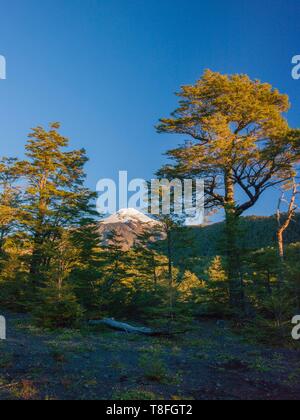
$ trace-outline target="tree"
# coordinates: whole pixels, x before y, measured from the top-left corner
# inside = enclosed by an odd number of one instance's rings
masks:
[[[19,176],[17,168],[17,159],[3,157],[0,162],[0,253],[3,257],[4,251],[4,247],[6,240],[20,225],[22,216],[21,203],[21,192],[16,183],[19,180]]]
[[[291,197],[288,203],[285,197],[286,195],[283,190],[278,203],[277,214],[277,218],[278,228],[277,233],[279,256],[282,263],[284,259],[284,240],[283,236],[286,231],[289,227],[295,215],[298,208],[296,201],[297,196],[300,192],[298,190],[299,186],[294,178],[291,185],[290,182],[284,189],[291,187]],[[286,214],[284,220],[283,220],[281,208],[283,203],[287,203],[288,205],[288,209]]]
[[[161,215],[157,217],[160,224],[157,228],[157,235],[159,234],[160,237],[166,239],[159,245],[159,248],[163,253],[166,257],[167,261],[167,274],[168,288],[169,312],[170,320],[174,320],[175,291],[175,285],[176,287],[174,272],[174,267],[175,255],[176,249],[178,245],[178,238],[180,233],[182,233],[183,224],[182,219],[174,214],[168,215]],[[184,245],[184,240],[181,235],[181,239],[180,244],[182,248]]]
[[[257,296],[260,296],[260,300],[264,300],[266,296],[269,296],[273,294],[273,284],[275,287],[277,281],[278,273],[278,256],[275,249],[272,247],[265,247],[248,253],[245,263],[246,263],[248,273],[250,274],[250,279],[253,284],[253,287]]]
[[[285,281],[285,260],[284,237],[284,233],[286,232],[295,216],[298,208],[296,201],[297,196],[299,193],[298,189],[299,187],[295,178],[290,182],[284,185],[278,204],[277,213],[277,222],[278,226],[277,233],[278,253],[279,257],[279,287],[280,289]],[[287,212],[283,218],[282,211],[282,204],[287,203],[288,207]],[[289,201],[286,200],[286,190],[291,189],[291,197]]]
[[[118,285],[124,280],[133,276],[133,273],[130,272],[130,268],[132,261],[132,256],[130,251],[124,249],[124,239],[119,233],[114,230],[112,230],[106,237],[102,244],[100,256],[100,264],[102,268],[104,275],[104,279],[103,284],[104,288],[103,291],[107,293],[111,291],[111,289],[114,285]]]
[[[85,225],[72,231],[70,237],[71,246],[77,250],[76,264],[70,275],[69,281],[72,286],[78,301],[85,310],[90,314],[99,313],[99,310],[101,303],[100,280],[103,276],[101,260],[102,256],[101,253],[99,236],[97,223]]]
[[[155,232],[151,231],[145,230],[142,234],[138,236],[134,248],[134,258],[135,256],[134,264],[141,277],[142,275],[146,279],[151,279],[155,288],[157,287],[158,281],[158,276],[157,271],[159,264],[159,258],[157,250],[156,242],[154,240]]]
[[[95,196],[84,186],[85,175],[84,168],[87,158],[84,150],[67,151],[69,141],[59,133],[60,124],[52,123],[48,132],[42,127],[33,128],[26,146],[27,161],[20,162],[19,168],[26,180],[27,185],[25,197],[26,201],[26,216],[25,225],[32,239],[32,254],[30,260],[30,269],[33,285],[41,286],[47,270],[51,263],[51,254],[49,250],[57,245],[65,230],[74,229],[90,221],[93,214],[89,201]]]
[[[207,292],[209,303],[209,311],[216,315],[225,314],[228,312],[229,292],[228,281],[228,277],[224,269],[224,265],[221,256],[216,256],[212,261],[207,271]]]
[[[174,248],[173,248],[175,237],[175,231],[178,230],[178,223],[170,216],[160,216],[159,218],[162,228],[162,233],[166,235],[166,248],[167,252],[166,253],[168,264],[168,271],[167,269],[168,277],[169,299],[170,319],[173,319],[174,315],[174,277],[173,273],[174,253]]]
[[[254,206],[266,190],[294,176],[293,164],[296,158],[295,148],[291,141],[290,130],[287,122],[283,115],[289,108],[288,96],[281,94],[270,85],[251,79],[245,75],[226,76],[208,70],[195,85],[183,86],[179,94],[180,100],[179,108],[167,119],[162,119],[158,129],[159,133],[172,133],[188,136],[189,140],[182,146],[166,154],[176,163],[164,166],[158,174],[165,177],[198,178],[205,178],[206,207],[224,208],[226,219],[226,235],[227,269],[229,278],[231,304],[240,312],[243,308],[243,285],[241,281],[239,256],[237,243],[239,218],[244,212]]]
[[[47,287],[41,290],[40,299],[40,304],[35,306],[33,312],[34,317],[38,325],[49,328],[68,328],[76,325],[83,315],[83,311],[77,300],[71,285],[63,282],[59,284],[51,279]]]

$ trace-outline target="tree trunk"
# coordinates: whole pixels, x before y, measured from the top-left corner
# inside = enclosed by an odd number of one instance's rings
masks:
[[[270,278],[271,280],[271,275],[269,271],[267,271],[266,274],[266,287],[267,291],[270,296],[272,295],[272,289],[271,282]]]
[[[104,325],[111,328],[115,330],[122,331],[128,333],[139,334],[156,337],[171,337],[180,334],[184,334],[189,331],[188,329],[181,331],[159,330],[154,330],[150,328],[144,327],[135,327],[126,323],[116,321],[115,319],[105,319],[101,320],[97,320],[89,321],[89,326],[95,326]]]
[[[285,276],[284,269],[284,262],[285,258],[284,251],[284,244],[283,233],[284,233],[282,229],[279,229],[277,233],[278,248],[279,260],[279,273],[278,284],[280,289],[284,284],[285,280],[284,278]]]
[[[170,230],[167,235],[168,249],[168,269],[169,289],[169,294],[170,314],[170,318],[172,319],[174,318],[173,301],[173,265],[172,261],[173,257],[172,248],[172,235]]]
[[[40,283],[40,268],[42,264],[42,255],[40,249],[42,245],[42,242],[37,239],[34,240],[33,251],[31,256],[30,267],[30,274],[32,279],[32,283],[35,287],[36,286]]]
[[[105,325],[113,329],[119,330],[123,331],[127,333],[132,333],[148,335],[152,335],[154,334],[154,330],[144,327],[135,327],[125,323],[119,322],[114,319],[102,319],[104,320],[96,321],[89,321],[89,325],[93,326],[101,325]]]
[[[1,256],[5,254],[4,249],[5,240],[4,237],[5,239],[5,234],[3,229],[1,229],[0,238],[0,252]]]
[[[279,256],[282,261],[284,260],[284,245],[283,232],[281,228],[277,233],[278,245]]]
[[[226,241],[227,263],[227,268],[229,281],[230,297],[230,305],[234,312],[241,314],[244,309],[244,297],[243,282],[241,278],[238,241],[238,232],[239,218],[236,213],[234,185],[232,179],[231,174],[227,173],[225,178],[226,192],[226,204],[225,208],[226,216]]]
[[[153,274],[153,278],[154,282],[155,290],[157,289],[158,281],[156,269],[156,263],[154,255],[152,255],[152,264]]]
[[[284,200],[284,192],[279,200],[277,212],[277,220],[278,226],[277,235],[278,249],[280,265],[279,270],[279,279],[278,283],[280,289],[284,285],[285,281],[285,261],[284,238],[284,234],[289,227],[294,216],[296,212],[297,207],[296,202],[296,197],[298,193],[298,186],[295,180],[294,180],[292,192],[292,197],[291,197],[288,209],[287,216],[284,222],[282,222],[281,211],[281,206]]]

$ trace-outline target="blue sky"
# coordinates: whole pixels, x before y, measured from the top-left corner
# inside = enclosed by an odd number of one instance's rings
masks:
[[[31,127],[59,120],[63,125],[63,131],[71,140],[72,147],[86,147],[90,160],[88,167],[88,185],[94,189],[98,178],[116,178],[118,170],[128,170],[130,177],[149,178],[164,162],[163,152],[181,142],[176,136],[158,135],[153,128],[160,117],[166,116],[177,106],[174,94],[182,84],[194,83],[206,68],[226,73],[248,73],[251,77],[270,82],[284,92],[289,94],[293,106],[288,116],[291,126],[299,127],[300,82],[291,78],[291,58],[300,52],[300,0],[209,0],[84,0],[0,0],[1,12],[0,35],[0,52],[7,60],[7,81],[0,81],[0,118],[1,154],[22,156],[27,133]],[[275,211],[274,193],[270,193],[249,213],[268,214]]]

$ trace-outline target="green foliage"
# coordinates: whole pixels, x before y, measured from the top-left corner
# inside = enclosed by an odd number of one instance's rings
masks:
[[[255,205],[266,190],[283,182],[287,179],[294,177],[296,164],[300,156],[295,149],[295,138],[299,137],[299,133],[290,129],[284,116],[289,107],[289,98],[270,85],[251,79],[246,75],[235,75],[229,76],[207,70],[201,78],[194,85],[184,86],[178,94],[180,100],[178,108],[173,112],[170,118],[161,119],[158,131],[164,133],[180,134],[189,137],[184,145],[166,153],[174,164],[163,167],[157,174],[167,178],[205,178],[205,192],[206,206],[214,209],[221,208],[225,211],[225,228],[227,269],[230,291],[230,302],[233,310],[242,315],[245,305],[245,296],[241,279],[240,253],[238,241],[239,219],[241,215]],[[241,198],[237,200],[238,190]]]
[[[85,176],[84,167],[87,160],[84,150],[70,151],[68,147],[69,141],[59,133],[60,124],[54,122],[47,131],[41,127],[34,128],[26,145],[26,160],[22,161],[4,158],[0,163],[0,207],[1,211],[0,224],[0,267],[1,271],[0,284],[1,289],[0,302],[3,306],[16,310],[33,310],[39,323],[44,326],[53,327],[58,326],[63,327],[72,325],[82,316],[83,310],[77,300],[71,280],[73,273],[77,269],[77,280],[87,270],[94,260],[95,236],[92,242],[93,219],[94,213],[91,209],[91,201],[94,196],[84,185]],[[22,191],[19,185],[21,179],[26,188]]]
[[[83,316],[83,312],[70,286],[65,286],[59,287],[55,282],[54,284],[50,284],[44,289],[40,289],[40,300],[33,312],[34,317],[38,326],[51,329],[62,328],[68,328],[76,326],[82,317]]]
[[[33,129],[26,146],[26,155],[28,160],[19,163],[19,170],[27,181],[27,187],[25,193],[25,208],[26,214],[25,225],[31,237],[33,249],[30,262],[30,273],[34,286],[41,286],[48,269],[51,249],[56,248],[56,243],[60,241],[65,229],[73,229],[81,225],[83,220],[92,214],[90,206],[90,201],[93,195],[83,184],[85,179],[84,166],[87,160],[84,150],[70,151],[66,149],[70,142],[58,132],[60,126],[57,122],[50,125],[49,132],[40,127]]]
[[[224,263],[221,258],[218,256],[213,259],[211,264],[208,270],[207,274],[208,282],[207,280],[208,302],[208,312],[216,315],[217,316],[221,314],[225,315],[229,310],[229,301],[230,297],[229,290],[229,283],[227,274],[224,268]]]
[[[275,216],[266,217],[253,216],[249,217],[242,217],[240,220],[238,244],[239,249],[245,250],[249,251],[276,245],[276,233],[278,226]],[[224,236],[224,222],[193,228],[195,241],[192,249],[189,248],[184,250],[186,258],[190,256],[196,257],[197,256],[213,257],[224,253],[224,244],[222,240]],[[285,244],[300,242],[300,214],[297,213],[293,221],[284,235]]]
[[[249,330],[259,328],[265,338],[268,333],[275,343],[286,338],[287,324],[300,308],[300,221],[298,213],[285,234],[286,252],[284,261],[279,262],[276,244],[276,218],[240,217],[253,206],[267,189],[295,176],[295,165],[299,156],[299,131],[290,129],[284,116],[288,108],[288,98],[269,85],[250,80],[246,75],[225,76],[208,70],[195,85],[182,87],[179,106],[170,118],[162,120],[158,131],[188,136],[190,141],[183,146],[167,153],[174,163],[163,168],[158,174],[168,178],[191,178],[206,177],[206,205],[215,211],[222,207],[226,217],[225,223],[188,229],[174,215],[159,217],[161,228],[154,232],[145,232],[130,251],[124,249],[123,238],[115,231],[105,238],[105,243],[101,245],[93,208],[94,194],[85,187],[85,165],[88,160],[84,149],[70,150],[68,139],[61,134],[59,123],[51,124],[49,128],[35,127],[30,134],[25,149],[25,161],[3,157],[0,164],[0,305],[13,310],[32,311],[38,325],[49,328],[71,328],[85,318],[100,318],[106,315],[122,319],[141,320],[161,328],[169,328],[184,324],[192,325],[193,317],[208,316],[219,318],[238,317],[238,325],[246,325]],[[146,376],[152,380],[165,381],[166,375],[162,360],[156,354],[150,359],[145,357],[140,361]]]
[[[136,390],[120,391],[116,391],[113,395],[112,400],[123,401],[153,401],[161,399],[157,396],[157,395],[152,392],[151,392],[138,389]]]
[[[14,311],[21,312],[27,311],[29,307],[30,295],[30,290],[27,273],[16,272],[12,277],[11,273],[8,277],[2,277],[0,280],[0,290],[1,288],[0,303],[1,307],[9,309]],[[12,265],[8,269],[13,269]]]
[[[165,364],[161,358],[161,356],[155,352],[151,354],[144,354],[140,357],[139,364],[140,367],[144,373],[145,378],[146,378],[152,381],[162,383],[167,380],[167,371],[165,365]]]
[[[286,247],[286,256],[283,269],[285,280],[283,285],[280,280],[282,274],[282,270],[279,260],[277,247],[270,247],[249,253],[243,262],[244,266],[244,277],[248,302],[252,309],[251,313],[251,317],[246,324],[246,331],[257,340],[274,344],[286,344],[290,342],[291,320],[296,313],[297,315],[299,308],[299,289],[300,267],[298,263],[299,256],[300,244],[295,243]]]

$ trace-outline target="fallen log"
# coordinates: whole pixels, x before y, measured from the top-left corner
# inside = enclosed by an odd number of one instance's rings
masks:
[[[104,325],[111,328],[115,330],[122,331],[128,333],[144,335],[150,336],[155,337],[153,336],[169,337],[180,334],[185,334],[188,330],[175,332],[171,332],[168,330],[154,330],[150,328],[144,327],[135,327],[126,323],[119,322],[112,318],[113,319],[109,319],[97,320],[89,321],[89,325],[94,326],[100,325]]]
[[[145,327],[135,327],[125,323],[119,322],[113,319],[102,319],[104,320],[94,321],[89,321],[89,325],[95,326],[100,325],[105,325],[113,329],[123,331],[127,333],[131,333],[147,335],[155,335],[155,331],[149,328]]]

